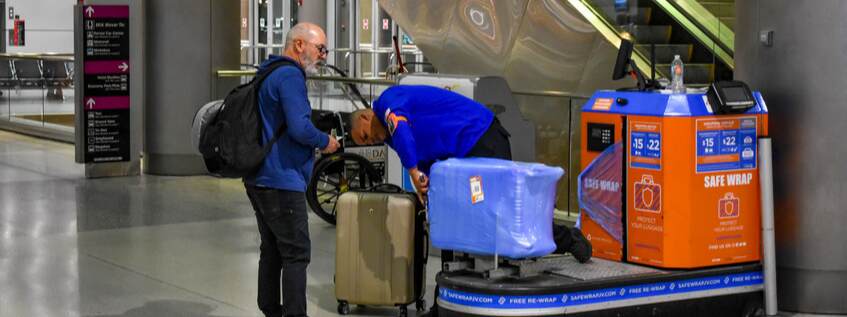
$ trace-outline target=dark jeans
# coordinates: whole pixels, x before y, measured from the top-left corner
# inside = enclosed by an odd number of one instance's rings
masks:
[[[480,138],[474,146],[465,157],[474,157],[497,158],[507,160],[512,160],[511,147],[509,139],[510,134],[501,124],[499,120],[495,116],[494,120],[484,134]]]
[[[306,269],[310,262],[310,241],[308,227],[308,218],[304,193],[245,185],[248,196],[254,209],[261,239],[258,275],[258,307],[267,316],[306,316]],[[280,305],[280,276],[282,285],[282,305]]]

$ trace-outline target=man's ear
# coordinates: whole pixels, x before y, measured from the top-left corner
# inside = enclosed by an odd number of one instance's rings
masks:
[[[372,117],[371,113],[373,112],[363,111],[359,113],[359,119],[363,120],[364,122],[368,123],[371,121]]]
[[[294,42],[294,47],[296,52],[301,53],[304,51],[304,41],[301,39],[295,39]]]

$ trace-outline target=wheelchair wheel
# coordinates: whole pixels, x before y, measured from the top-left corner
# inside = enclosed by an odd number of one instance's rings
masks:
[[[313,212],[327,222],[334,225],[336,221],[336,204],[341,194],[353,190],[363,190],[383,182],[380,174],[367,159],[359,155],[351,153],[337,153],[321,158],[316,165],[306,191],[306,198],[310,208]]]

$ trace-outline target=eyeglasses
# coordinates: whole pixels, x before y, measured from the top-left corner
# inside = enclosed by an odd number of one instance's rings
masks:
[[[326,46],[322,44],[313,44],[319,52],[321,56],[322,55],[326,55],[328,54],[328,50]]]

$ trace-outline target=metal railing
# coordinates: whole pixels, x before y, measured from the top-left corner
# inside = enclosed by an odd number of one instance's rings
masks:
[[[512,93],[513,95],[526,96],[548,97],[559,98],[576,98],[587,99],[591,97],[585,96],[569,92],[557,91],[546,90],[538,91],[529,91],[513,90]]]
[[[392,86],[398,83],[394,80],[376,78],[354,78],[337,76],[317,75],[307,76],[307,80],[320,81],[324,81],[344,83],[381,85]],[[514,90],[511,92],[515,95],[545,97],[568,98],[581,98],[586,99],[590,97],[569,92],[546,90],[532,91]],[[221,78],[244,77],[254,76],[257,70],[217,70],[217,76]]]
[[[329,55],[327,60],[347,71],[354,77],[358,78],[365,77],[386,77],[386,74],[391,72],[391,67],[396,60],[396,53],[391,47],[379,47],[363,49],[340,48],[328,49]],[[272,53],[277,54],[281,53],[284,48],[284,44],[263,44],[245,45],[243,42],[240,47],[242,54],[241,62],[244,64],[258,64],[264,61],[268,54]],[[414,46],[404,45],[401,49],[401,54],[406,55],[413,55],[422,60],[423,53]],[[412,60],[407,62],[411,62],[409,69],[413,71],[425,71],[427,67],[432,67],[426,63]],[[261,54],[257,54],[261,50],[265,50]]]
[[[395,85],[397,81],[377,78],[362,78],[321,75],[312,75],[307,77],[308,80],[337,82],[342,83],[364,84],[385,85]],[[217,76],[221,78],[244,77],[255,76],[256,70],[217,70]]]
[[[0,58],[6,59],[10,59],[43,60],[55,60],[66,61],[70,62],[74,60],[74,53],[0,53]]]

